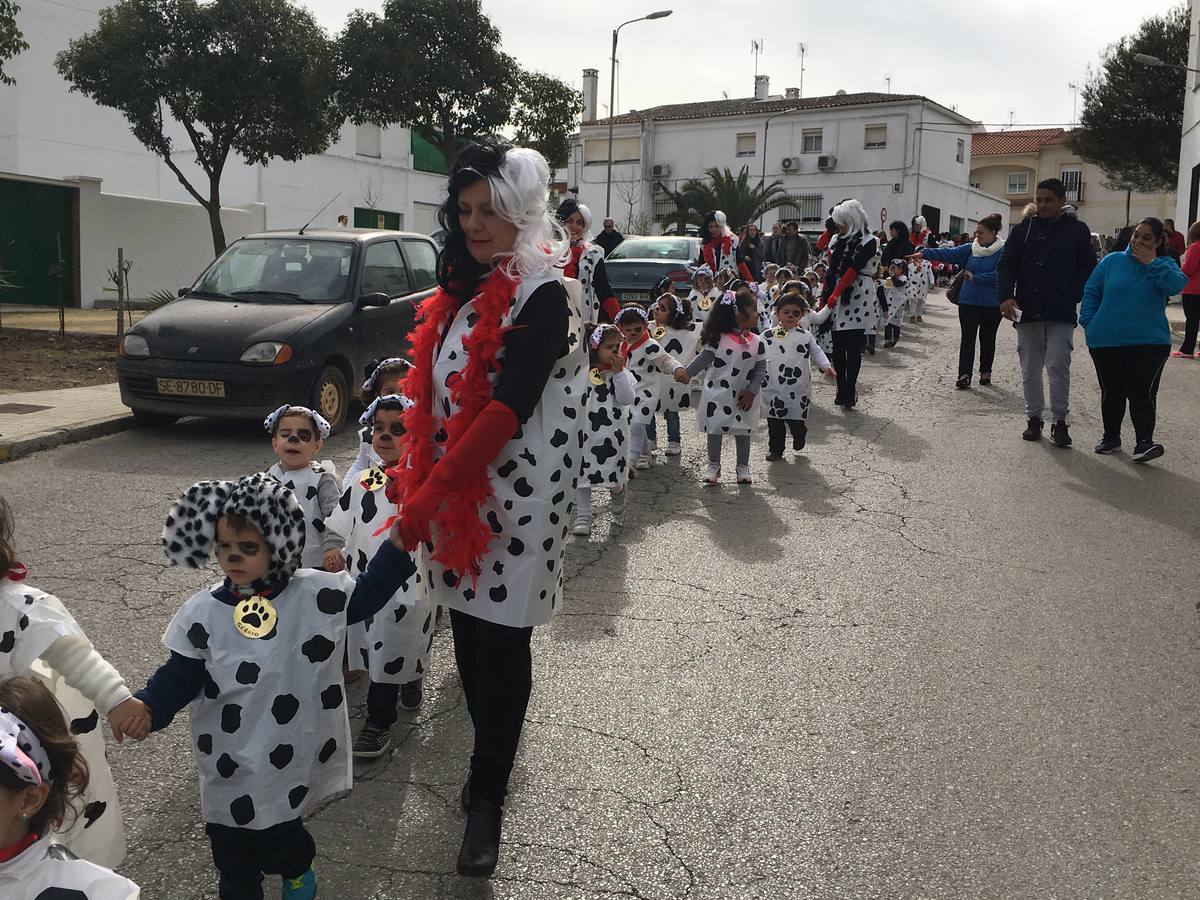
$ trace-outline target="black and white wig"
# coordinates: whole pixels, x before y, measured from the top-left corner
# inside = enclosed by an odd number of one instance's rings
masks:
[[[566,220],[577,211],[584,221],[584,230],[580,237],[580,241],[587,242],[592,241],[593,235],[592,226],[593,218],[589,207],[580,203],[574,198],[567,198],[561,202],[557,210],[557,218],[565,227]]]
[[[834,241],[848,239],[855,235],[861,241],[862,236],[870,231],[870,225],[865,211],[858,200],[848,199],[841,202],[834,207],[831,213],[831,217],[835,224],[846,227],[846,233],[835,238]]]
[[[710,223],[716,222],[720,230],[720,233],[727,236],[733,233],[727,224],[727,216],[722,210],[714,210],[705,214],[702,221],[700,238],[705,242],[711,239],[709,228]]]
[[[550,170],[545,158],[532,148],[516,148],[490,139],[463,147],[449,175],[447,199],[439,211],[439,222],[448,235],[437,262],[437,283],[450,293],[469,294],[490,267],[477,263],[470,254],[459,218],[459,194],[462,189],[485,178],[490,184],[493,208],[497,214],[518,227],[513,251],[492,259],[492,265],[501,267],[509,277],[519,280],[533,279],[547,275],[570,259],[569,242],[562,226],[550,213],[548,207]]]

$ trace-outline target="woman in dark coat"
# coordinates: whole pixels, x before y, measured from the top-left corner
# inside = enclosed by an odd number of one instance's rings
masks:
[[[882,249],[881,266],[886,270],[893,259],[903,259],[912,254],[912,245],[908,226],[899,219],[891,223],[889,227],[889,239]]]

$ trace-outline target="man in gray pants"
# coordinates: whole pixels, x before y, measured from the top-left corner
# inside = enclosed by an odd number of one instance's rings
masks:
[[[1065,187],[1058,178],[1049,178],[1038,183],[1035,198],[1037,212],[1014,228],[1006,242],[997,273],[997,288],[1003,316],[1015,322],[1028,424],[1021,437],[1032,442],[1042,437],[1044,405],[1043,369],[1048,374],[1051,416],[1051,439],[1058,447],[1069,447],[1072,443],[1068,428],[1071,353],[1083,287],[1097,262],[1089,229],[1066,204]]]

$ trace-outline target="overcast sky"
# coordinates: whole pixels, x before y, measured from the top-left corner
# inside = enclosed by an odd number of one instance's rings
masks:
[[[755,67],[750,42],[763,39],[758,72],[770,75],[772,95],[800,83],[799,42],[807,45],[803,96],[886,89],[885,77],[890,75],[892,92],[921,94],[984,123],[1008,123],[1011,109],[1018,124],[1068,124],[1072,117],[1072,95],[1067,83],[1083,81],[1107,44],[1135,30],[1142,19],[1175,6],[1174,0],[1009,0],[1002,2],[909,2],[869,4],[802,0],[609,0],[535,4],[527,0],[484,0],[484,9],[502,33],[503,48],[529,68],[542,70],[580,88],[582,68],[599,68],[601,117],[608,103],[611,30],[618,24],[657,9],[674,8],[670,18],[628,25],[620,33],[617,111],[669,103],[752,96]],[[353,7],[380,10],[383,0],[304,0],[325,27],[336,33]]]

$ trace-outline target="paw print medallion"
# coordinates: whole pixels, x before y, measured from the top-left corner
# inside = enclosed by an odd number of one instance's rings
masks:
[[[269,599],[260,595],[256,595],[239,601],[234,610],[234,622],[237,629],[243,636],[253,639],[260,639],[270,634],[276,626],[277,616],[275,608]]]
[[[384,487],[387,483],[387,477],[383,470],[377,467],[372,467],[364,472],[360,480],[361,486],[366,490],[372,492],[377,491]]]

